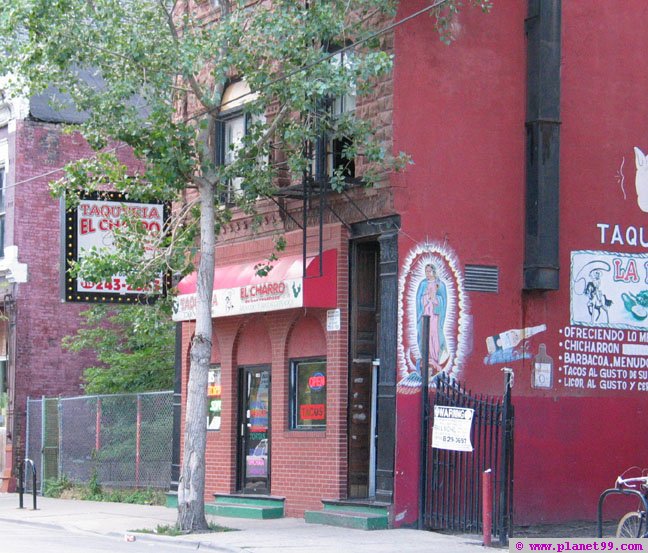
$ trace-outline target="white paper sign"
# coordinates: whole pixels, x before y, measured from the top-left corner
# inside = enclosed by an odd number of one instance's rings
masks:
[[[473,451],[473,447],[470,439],[471,427],[474,414],[474,409],[434,405],[434,416],[432,440],[432,448],[460,451]]]
[[[327,331],[331,332],[334,331],[339,331],[341,327],[341,321],[340,317],[341,317],[340,309],[333,309],[327,311]]]

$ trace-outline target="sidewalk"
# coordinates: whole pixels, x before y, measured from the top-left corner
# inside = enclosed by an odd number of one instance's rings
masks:
[[[25,509],[18,509],[18,494],[0,494],[0,535],[3,522],[19,522],[24,524],[64,528],[70,532],[113,536],[125,539],[133,535],[137,541],[163,541],[180,546],[232,553],[338,553],[343,550],[358,553],[416,553],[420,552],[459,553],[478,553],[483,550],[480,536],[457,536],[405,529],[365,531],[305,523],[303,519],[289,518],[274,520],[250,520],[208,516],[208,521],[237,530],[232,532],[197,534],[174,537],[138,533],[137,530],[153,530],[159,525],[175,524],[177,510],[165,507],[57,499],[38,497],[36,511],[32,511],[32,497],[25,495],[24,500]]]

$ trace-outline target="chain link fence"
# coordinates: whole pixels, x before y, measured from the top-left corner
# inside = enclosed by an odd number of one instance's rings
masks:
[[[64,477],[75,483],[88,483],[95,474],[99,484],[110,487],[143,487],[169,489],[171,476],[173,416],[173,391],[150,393],[32,399],[27,400],[27,447],[26,456],[34,462],[37,473],[37,484],[41,492],[44,481]]]

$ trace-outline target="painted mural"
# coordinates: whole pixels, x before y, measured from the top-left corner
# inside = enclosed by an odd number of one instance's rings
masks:
[[[531,349],[532,345],[529,338],[539,333],[544,332],[547,328],[545,324],[519,329],[510,329],[502,331],[497,334],[486,338],[486,347],[488,354],[484,359],[484,364],[491,365],[515,362],[524,359],[530,359],[534,355]]]
[[[571,325],[600,326],[614,328],[629,328],[648,329],[648,254],[629,254],[590,250],[586,251],[573,251],[571,255]]]
[[[648,254],[644,252],[648,246],[648,230],[644,226],[617,221],[595,223],[594,240],[600,244],[601,250],[576,250],[571,252],[570,267],[570,323],[559,330],[560,337],[557,370],[555,376],[557,389],[570,394],[602,394],[612,392],[648,392]],[[625,189],[624,157],[616,176],[625,201],[636,202],[638,211],[633,207],[627,209],[628,218],[648,212],[648,160],[640,148],[634,146],[635,166],[635,196]],[[620,252],[616,249],[638,249],[636,253]]]
[[[637,202],[640,209],[644,212],[648,212],[648,161],[645,154],[637,147],[634,146],[636,171],[635,185],[637,196]]]
[[[441,372],[455,377],[460,374],[463,362],[468,353],[469,331],[468,299],[463,286],[463,276],[456,254],[449,246],[434,242],[426,242],[418,245],[409,252],[402,267],[399,280],[399,308],[398,349],[400,380],[398,387],[399,393],[416,393],[421,386],[421,361],[423,346],[422,320],[424,315],[430,316],[429,349],[429,373],[431,377]]]

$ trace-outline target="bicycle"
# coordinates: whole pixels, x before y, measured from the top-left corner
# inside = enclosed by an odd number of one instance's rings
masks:
[[[616,494],[637,496],[639,500],[639,506],[637,510],[628,512],[621,517],[616,529],[616,537],[627,538],[643,538],[648,537],[648,521],[647,517],[648,509],[648,475],[643,475],[638,477],[624,478],[622,475],[616,478],[615,487],[607,490],[602,493],[599,499],[598,512],[598,538],[602,537],[602,508],[603,502],[608,495]]]

